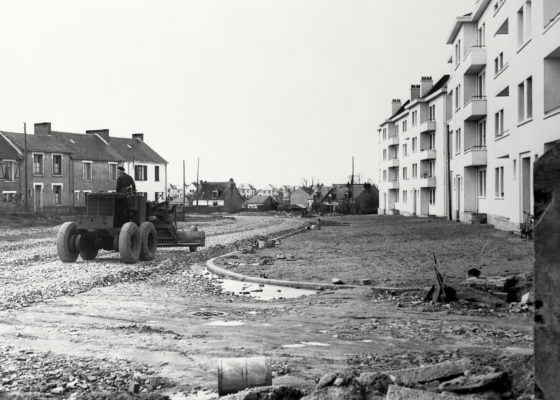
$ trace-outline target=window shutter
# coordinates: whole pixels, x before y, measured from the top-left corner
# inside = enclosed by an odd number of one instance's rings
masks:
[[[0,179],[5,179],[4,164],[4,162],[0,162]]]
[[[14,163],[12,164],[15,169],[14,174],[14,179],[19,179],[19,174],[20,164],[18,163]]]

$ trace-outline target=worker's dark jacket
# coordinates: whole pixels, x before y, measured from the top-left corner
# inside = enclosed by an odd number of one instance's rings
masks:
[[[136,191],[135,182],[133,178],[129,175],[125,173],[124,173],[117,178],[116,188],[116,192],[118,193],[122,193],[127,194],[128,188],[130,185],[134,191]]]

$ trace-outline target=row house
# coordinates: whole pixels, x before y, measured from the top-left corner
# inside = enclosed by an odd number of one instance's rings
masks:
[[[379,193],[379,214],[394,214],[428,216],[448,216],[448,166],[447,162],[448,148],[447,121],[449,113],[447,85],[450,76],[446,75],[434,83],[431,77],[422,77],[420,84],[411,85],[409,99],[402,103],[400,99],[392,99],[390,117],[380,124],[378,131],[379,167],[378,171]]]
[[[34,125],[34,134],[28,134],[0,131],[0,165],[2,172],[0,179],[0,193],[12,195],[27,196],[31,208],[35,211],[57,206],[76,207],[84,206],[86,194],[93,191],[102,191],[111,192],[115,190],[118,165],[124,166],[135,179],[137,191],[146,193],[149,200],[161,200],[166,192],[167,162],[152,149],[144,143],[142,134],[133,134],[133,138],[117,138],[109,136],[109,130],[89,130],[84,134],[53,131],[50,123],[39,123]]]
[[[483,219],[501,229],[518,230],[527,213],[533,213],[533,165],[536,159],[560,139],[560,3],[556,0],[478,0],[471,13],[457,18],[446,41],[453,51],[449,60],[452,72],[448,87],[453,111],[449,122],[449,138],[452,151],[450,164],[452,180],[451,203],[453,219],[468,222]]]

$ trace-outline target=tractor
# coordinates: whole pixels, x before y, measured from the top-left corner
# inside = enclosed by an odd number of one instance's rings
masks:
[[[139,260],[144,261],[153,260],[158,246],[187,246],[191,252],[196,251],[197,247],[205,245],[205,233],[194,227],[185,232],[177,229],[175,206],[170,206],[168,202],[148,202],[145,193],[132,193],[128,194],[118,193],[95,192],[87,194],[85,202],[86,214],[77,216],[73,222],[65,222],[59,229],[57,236],[57,252],[60,259],[64,262],[75,262],[79,256],[85,260],[92,260],[96,258],[99,249],[119,251],[122,262],[130,264],[135,263]]]

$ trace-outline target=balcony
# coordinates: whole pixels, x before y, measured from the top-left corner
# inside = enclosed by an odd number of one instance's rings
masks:
[[[464,111],[465,121],[475,121],[479,120],[483,118],[487,115],[487,103],[486,96],[473,96],[464,106]]]
[[[422,188],[432,188],[436,187],[436,178],[433,176],[424,176],[419,179],[419,186]]]
[[[485,46],[472,46],[468,52],[463,61],[466,66],[465,74],[472,74],[480,72],[487,64],[487,54]]]
[[[473,146],[464,152],[464,167],[474,167],[483,166],[487,165],[487,150],[485,146]]]
[[[434,148],[425,148],[421,150],[420,155],[420,160],[426,160],[435,159],[436,157],[436,149]]]
[[[419,124],[419,130],[421,134],[423,133],[427,133],[432,132],[436,130],[436,121],[434,120],[428,120]]]
[[[397,145],[399,144],[399,140],[398,135],[391,135],[387,137],[387,144],[388,146]]]
[[[397,158],[387,159],[387,167],[398,167],[399,165],[399,159]]]
[[[400,183],[398,179],[390,179],[387,183],[387,188],[390,189],[399,189],[400,185]]]

